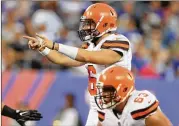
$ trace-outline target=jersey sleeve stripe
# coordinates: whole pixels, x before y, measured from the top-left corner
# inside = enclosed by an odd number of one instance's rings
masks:
[[[109,41],[111,40],[108,40],[104,43],[119,43],[129,45],[129,42],[127,41],[123,41],[115,40]]]
[[[157,110],[159,103],[158,101],[155,101],[153,104],[146,108],[137,110],[132,112],[131,113],[131,114],[133,118],[133,119],[137,120],[143,118],[144,118],[151,113]]]
[[[105,42],[101,47],[106,49],[111,48],[120,48],[127,51],[129,50],[129,43],[127,44],[116,42]]]

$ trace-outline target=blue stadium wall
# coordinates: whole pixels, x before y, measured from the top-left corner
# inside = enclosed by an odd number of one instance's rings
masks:
[[[6,71],[2,73],[2,99],[4,103],[16,108],[16,102],[23,101],[29,103],[30,107],[39,110],[43,115],[43,119],[37,123],[37,126],[51,126],[54,118],[59,111],[64,105],[64,95],[67,93],[72,93],[76,96],[75,105],[79,111],[83,124],[84,125],[87,118],[89,108],[85,101],[85,96],[84,96],[87,85],[87,77],[83,77],[75,76],[68,72],[44,71],[35,71],[23,70],[21,71]],[[136,78],[136,89],[141,90],[146,89],[153,92],[156,96],[160,102],[160,106],[163,111],[170,119],[174,126],[179,126],[179,80],[177,80],[170,82],[158,79],[152,79]],[[2,122],[3,126],[7,126],[9,124],[9,120],[3,117]]]

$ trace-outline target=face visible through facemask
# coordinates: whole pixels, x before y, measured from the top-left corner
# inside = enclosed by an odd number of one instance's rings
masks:
[[[98,88],[98,94],[95,98],[97,104],[100,109],[105,109],[114,107],[117,103],[116,98],[116,90],[112,87],[104,87],[106,88],[102,87],[104,88]]]
[[[94,30],[95,28],[95,23],[91,20],[85,20],[81,22],[81,26],[82,25],[80,28],[82,30]]]
[[[81,40],[83,41],[87,41],[92,40],[96,35],[97,37],[98,33],[96,30],[96,24],[93,20],[89,19],[82,19],[84,20],[80,20],[80,25],[78,33]]]

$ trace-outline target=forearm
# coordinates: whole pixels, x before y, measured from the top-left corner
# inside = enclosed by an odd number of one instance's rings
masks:
[[[49,54],[45,56],[47,57],[47,59],[56,64],[67,66],[73,67],[77,67],[82,65],[85,63],[79,62],[68,57],[54,50],[51,50]]]
[[[120,60],[121,56],[115,52],[109,49],[105,49],[98,51],[89,51],[84,49],[68,46],[60,44],[55,44],[55,48],[54,49],[59,52],[62,53],[67,56],[77,61],[87,63],[91,63],[103,65],[107,65],[112,64]]]
[[[92,51],[87,51],[83,49],[79,49],[76,58],[77,61],[83,61],[83,62],[96,64],[103,65],[109,65],[114,63],[120,59],[120,57],[118,56],[110,55],[110,51],[111,51],[113,50],[108,50]]]

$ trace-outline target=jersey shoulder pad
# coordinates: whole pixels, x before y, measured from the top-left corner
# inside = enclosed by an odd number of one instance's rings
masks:
[[[121,35],[118,35],[118,34],[114,36],[113,39],[107,40],[102,44],[101,48],[107,49],[112,48],[121,49],[126,51],[130,50],[129,49],[130,44],[129,46],[129,41],[125,36]]]
[[[143,119],[150,115],[156,111],[159,105],[159,103],[155,96],[150,92],[146,90],[142,91],[138,91],[135,93],[134,94],[133,98],[131,99],[132,101],[132,105],[131,114],[132,118],[136,120]]]

